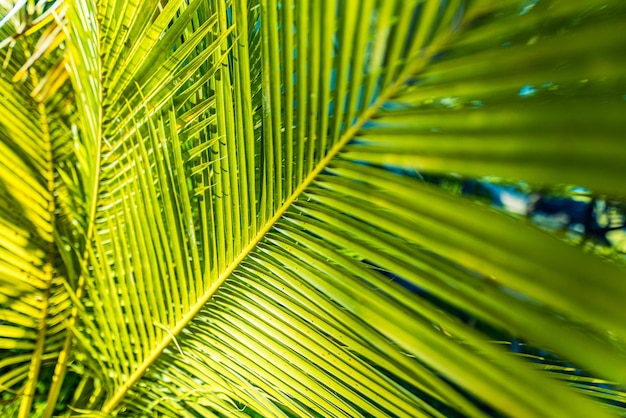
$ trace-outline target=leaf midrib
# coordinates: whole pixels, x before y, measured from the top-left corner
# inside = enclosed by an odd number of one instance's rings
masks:
[[[36,345],[28,371],[28,376],[18,414],[18,418],[25,418],[30,414],[40,371],[42,362],[42,358],[47,336],[47,319],[50,301],[49,300],[53,277],[53,273],[52,260],[54,256],[55,246],[53,238],[54,232],[52,231],[50,235],[51,239],[48,243],[47,255],[43,270],[47,286],[43,295],[43,305],[38,325]],[[54,229],[55,206],[52,147],[46,111],[44,104],[39,104],[40,120],[41,120],[43,139],[45,144],[47,161],[46,174],[47,188],[50,198],[48,205],[48,212]]]
[[[102,171],[103,153],[103,110],[101,106],[97,111],[97,124],[93,139],[96,145],[93,178],[88,195],[92,197],[86,216],[87,229],[85,237],[85,247],[80,260],[80,271],[75,292],[75,297],[80,300],[83,294],[86,281],[85,275],[87,270],[87,263],[89,255],[89,249],[92,243],[96,228],[96,218],[100,193],[100,183]],[[68,331],[56,364],[51,386],[48,391],[47,405],[42,417],[48,418],[53,415],[70,358],[73,341],[73,334]],[[79,306],[73,306],[68,323],[68,328],[74,327],[79,319]],[[102,84],[98,84],[97,96],[99,103],[103,104],[103,97]],[[68,29],[63,27],[68,39],[70,39]],[[98,65],[97,72],[102,75],[102,68]]]

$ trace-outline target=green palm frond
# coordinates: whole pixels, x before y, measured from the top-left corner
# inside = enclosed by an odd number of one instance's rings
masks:
[[[624,260],[601,257],[529,222],[438,186],[430,177],[493,179],[522,185],[529,190],[587,188],[594,198],[624,201],[624,55],[626,8],[620,1],[418,0],[309,1],[121,0],[0,1],[0,55],[3,65],[0,87],[0,397],[17,416],[234,416],[373,417],[464,416],[624,416],[626,373]],[[532,347],[527,354],[510,348],[520,340]]]
[[[64,14],[59,2],[43,12],[41,6],[14,14],[8,13],[2,28],[3,38],[10,41],[0,82],[1,96],[0,111],[2,115],[3,223],[2,261],[4,267],[1,305],[4,343],[2,361],[2,392],[19,401],[19,416],[28,416],[35,396],[41,401],[45,396],[37,386],[38,381],[48,382],[57,362],[67,354],[71,338],[67,323],[72,315],[70,296],[65,289],[67,285],[76,287],[81,269],[81,256],[85,251],[90,228],[89,213],[95,210],[94,187],[98,182],[94,149],[81,134],[83,124],[72,115],[77,106],[69,100],[72,94],[63,65],[66,58],[58,48],[63,41],[62,22],[53,20],[55,11]],[[16,17],[28,16],[26,25],[16,24]],[[10,79],[26,81],[11,84]],[[16,327],[22,328],[22,333],[15,333]],[[36,11],[40,17],[32,16]]]

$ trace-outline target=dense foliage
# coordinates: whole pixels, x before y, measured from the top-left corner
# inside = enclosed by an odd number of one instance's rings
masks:
[[[626,2],[619,0],[0,0],[0,416],[342,417],[482,417],[591,417],[626,416],[625,214],[626,120]]]

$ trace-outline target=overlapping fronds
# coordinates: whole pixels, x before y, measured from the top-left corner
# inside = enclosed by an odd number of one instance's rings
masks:
[[[11,353],[10,357],[3,356],[0,362],[0,384],[3,390],[9,392],[16,397],[21,396],[29,400],[25,408],[29,408],[34,393],[36,378],[43,362],[54,356],[55,346],[45,339],[48,335],[47,318],[52,313],[49,305],[54,279],[54,265],[55,253],[53,239],[52,172],[50,152],[51,146],[44,108],[23,101],[23,91],[13,87],[6,79],[0,79],[0,89],[8,95],[0,97],[0,111],[4,116],[0,128],[2,154],[0,188],[2,213],[0,251],[1,280],[2,292],[0,296],[0,350]],[[61,331],[57,328],[52,334]]]
[[[87,242],[90,206],[93,206],[98,162],[93,148],[96,142],[83,135],[83,119],[72,116],[76,109],[64,64],[66,58],[59,48],[64,39],[62,16],[64,12],[60,3],[21,10],[19,2],[6,14],[1,28],[3,44],[6,48],[0,80],[0,125],[2,177],[2,252],[1,321],[3,340],[0,371],[3,402],[17,405],[13,413],[28,417],[33,403],[43,404],[57,362],[71,340],[68,330],[71,303],[67,288],[76,288],[81,272],[81,258]],[[11,409],[3,413],[12,414]]]
[[[624,267],[551,235],[522,218],[499,212],[425,182],[424,175],[485,176],[524,182],[526,188],[578,185],[598,197],[623,200],[625,82],[623,46],[626,8],[620,1],[418,0],[308,1],[234,0],[65,1],[0,3],[5,67],[0,82],[0,193],[2,197],[0,252],[0,388],[19,403],[20,416],[28,416],[35,396],[48,399],[44,416],[60,413],[130,416],[398,416],[607,416],[623,414],[626,356]],[[510,348],[520,340],[536,349],[525,356]],[[46,393],[35,394],[38,380]]]

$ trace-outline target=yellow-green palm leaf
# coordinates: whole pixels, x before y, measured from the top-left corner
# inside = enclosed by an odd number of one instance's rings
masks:
[[[624,200],[626,82],[624,78],[626,5],[619,1],[546,0],[278,1],[210,0],[128,1],[123,0],[0,1],[0,177],[0,389],[7,414],[118,416],[290,416],[319,417],[518,416],[522,417],[603,416],[625,414],[626,340],[624,267],[617,249],[598,249],[541,229],[527,218],[496,210],[440,185],[460,179],[515,183],[535,192],[585,187],[594,199]],[[533,348],[532,354],[510,348],[521,341]]]

